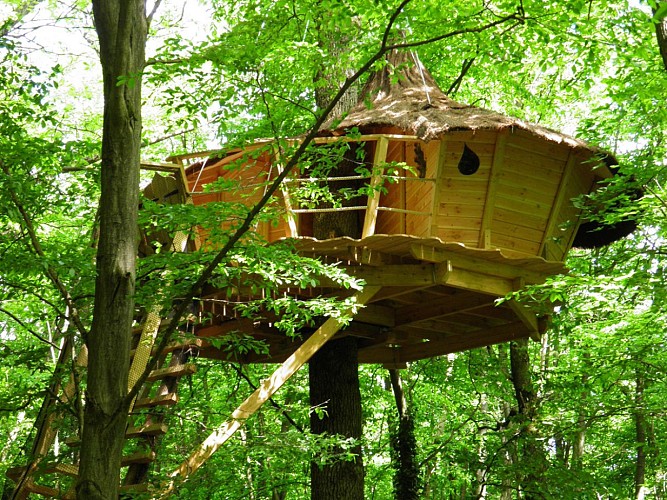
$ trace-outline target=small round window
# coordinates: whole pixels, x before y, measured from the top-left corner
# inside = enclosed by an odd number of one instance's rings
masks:
[[[461,174],[466,175],[471,175],[478,171],[480,165],[480,161],[478,155],[467,146],[465,143],[463,153],[459,161],[458,165],[458,169]]]

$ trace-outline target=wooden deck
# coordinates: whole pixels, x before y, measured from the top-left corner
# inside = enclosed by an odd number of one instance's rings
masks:
[[[541,283],[549,276],[565,271],[563,265],[536,257],[519,259],[506,257],[501,251],[472,249],[459,244],[444,243],[434,238],[423,239],[405,236],[376,235],[360,240],[342,238],[320,241],[310,238],[301,238],[296,243],[298,252],[341,264],[350,275],[363,279],[367,285],[381,287],[368,304],[355,315],[353,321],[333,338],[352,335],[359,339],[359,362],[364,363],[379,363],[391,367],[402,367],[408,362],[525,337],[538,338],[545,326],[542,318],[548,310],[536,311],[510,300],[496,306],[496,300],[528,284]],[[267,314],[261,319],[250,320],[236,315],[232,304],[251,292],[239,289],[237,297],[230,297],[227,290],[209,290],[203,302],[203,312],[212,320],[196,328],[196,335],[204,341],[198,355],[203,357],[246,363],[282,363],[308,337],[308,331],[299,339],[291,339],[273,325],[277,319]],[[216,348],[207,340],[223,337],[232,333],[249,335],[268,344],[268,354],[249,353],[242,356],[230,356],[228,351]],[[319,295],[345,297],[353,292],[321,284],[321,287],[301,290],[287,289],[282,291],[296,298],[310,298]]]

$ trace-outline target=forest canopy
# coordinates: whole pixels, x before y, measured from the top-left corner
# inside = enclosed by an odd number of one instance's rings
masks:
[[[568,134],[612,154],[620,172],[596,192],[571,201],[600,223],[636,220],[637,230],[600,249],[573,249],[565,263],[569,271],[504,299],[543,305],[551,316],[539,341],[519,340],[412,362],[399,371],[364,363],[358,369],[363,435],[358,439],[310,432],[310,419],[327,411],[310,405],[308,370],[300,371],[188,481],[175,486],[176,498],[310,498],[311,468],[363,459],[364,498],[667,498],[667,424],[666,308],[667,249],[663,249],[667,201],[664,174],[667,163],[667,2],[660,0],[538,0],[450,1],[289,0],[152,2],[0,0],[0,351],[0,474],[4,477],[3,498],[11,498],[19,466],[71,461],[80,451],[64,442],[67,436],[80,435],[82,466],[78,487],[69,479],[47,479],[48,487],[78,488],[79,498],[116,498],[119,473],[127,411],[141,387],[128,382],[129,348],[138,315],[155,311],[172,323],[164,347],[177,338],[180,319],[192,326],[204,287],[230,288],[239,282],[266,299],[245,305],[244,318],[275,312],[283,336],[300,336],[323,317],[348,321],[351,302],[319,297],[300,303],[276,298],[282,287],[306,288],[322,280],[357,293],[364,285],[328,263],[296,252],[288,245],[268,245],[254,228],[284,216],[270,204],[257,210],[242,204],[201,206],[160,204],[140,193],[155,175],[138,164],[164,164],[168,157],[209,150],[212,159],[263,138],[277,144],[288,168],[303,168],[314,153],[289,139],[314,137],[326,119],[337,120],[334,99],[357,95],[392,46],[424,64],[447,97]],[[156,487],[273,372],[275,366],[234,362],[234,355],[266,352],[266,345],[237,331],[216,346],[231,354],[225,363],[186,353],[180,361],[198,365],[178,382],[178,404],[159,415],[170,431],[156,440],[158,466],[136,473]],[[217,221],[207,229],[216,252],[170,253],[165,243],[141,247],[142,234],[192,235],[202,221]],[[93,431],[95,421],[116,428],[117,463],[104,488],[84,462],[107,448]],[[39,451],[40,431],[50,418],[58,421],[48,453]],[[125,308],[111,315],[103,304]],[[86,352],[95,362],[84,370]],[[235,189],[220,180],[216,189]]]

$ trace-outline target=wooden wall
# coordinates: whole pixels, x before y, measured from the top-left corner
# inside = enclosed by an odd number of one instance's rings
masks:
[[[591,153],[587,151],[575,151],[567,145],[546,141],[522,130],[478,131],[454,132],[445,136],[443,161],[437,187],[436,214],[431,235],[446,241],[456,241],[471,247],[501,249],[508,255],[538,255],[550,260],[562,261],[569,249],[579,222],[579,211],[572,202],[572,198],[591,192],[595,183]],[[480,169],[472,175],[462,175],[457,169],[465,144],[474,151],[480,158]]]
[[[438,201],[436,209],[437,214],[432,229],[432,235],[449,242],[459,242],[471,247],[479,247],[483,238],[482,223],[486,203],[493,156],[497,133],[486,131],[471,132],[467,131],[449,134],[445,137],[443,157],[443,161],[438,181]],[[480,169],[472,175],[462,175],[457,168],[464,149],[464,143],[480,157]]]
[[[256,204],[263,196],[267,182],[276,177],[278,173],[270,154],[266,151],[260,152],[258,148],[250,148],[245,151],[227,156],[223,159],[206,164],[203,170],[195,168],[190,171],[187,176],[194,204],[199,205],[214,202],[240,202],[250,207]],[[255,227],[256,232],[270,242],[288,236],[287,222],[282,215],[272,223],[264,222],[257,223]],[[223,189],[212,192],[204,192],[206,186],[222,177],[234,184],[228,189]],[[222,228],[228,228],[239,223],[240,218],[243,214],[239,213],[239,219],[233,221],[227,220],[219,221]],[[276,208],[283,209],[284,203],[280,191],[276,196]],[[200,229],[200,240],[206,241],[207,233],[205,229]]]
[[[516,129],[500,131],[454,131],[427,143],[410,136],[388,135],[386,162],[406,163],[413,171],[398,169],[396,182],[384,181],[375,227],[375,234],[407,234],[421,238],[436,237],[445,242],[457,242],[471,248],[500,249],[508,256],[541,256],[549,260],[562,261],[569,249],[579,222],[579,210],[572,204],[572,198],[590,192],[599,178],[612,175],[606,167],[593,172],[592,153],[587,150],[575,150],[566,145],[544,140],[525,131]],[[200,175],[196,168],[187,173],[195,204],[217,201],[239,201],[252,206],[263,196],[265,182],[278,175],[272,156],[267,152],[252,148],[244,153],[235,153],[206,167]],[[284,212],[273,224],[261,223],[256,230],[269,241],[273,241],[290,235]],[[463,175],[458,168],[465,144],[480,158],[479,170],[470,175]],[[220,177],[239,182],[237,189],[214,193],[201,193],[203,186]],[[312,236],[312,213],[302,213],[297,217],[299,235]],[[363,137],[368,159],[375,158],[380,133]],[[282,193],[277,193],[275,206],[285,209]],[[229,221],[220,221],[224,227]]]

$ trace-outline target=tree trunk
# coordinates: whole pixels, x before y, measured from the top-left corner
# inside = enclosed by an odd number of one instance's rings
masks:
[[[86,341],[89,350],[88,377],[77,498],[90,500],[118,498],[120,464],[127,418],[127,392],[131,327],[134,311],[135,268],[138,236],[137,229],[141,125],[141,75],[144,66],[147,25],[144,2],[140,0],[93,0],[93,11],[96,29],[99,37],[104,89],[104,111],[101,172],[100,235],[97,257],[97,276],[92,328]]]
[[[656,35],[658,46],[663,63],[664,69],[667,70],[667,16],[657,21],[655,28],[656,30]],[[653,10],[654,15],[662,4],[664,6],[664,1],[658,2]]]
[[[577,425],[573,443],[572,444],[572,467],[576,470],[580,467],[584,452],[586,438],[586,434],[588,425],[585,412],[585,406],[584,404],[589,397],[589,394],[587,390],[582,390],[581,397],[582,407],[578,409]],[[587,387],[589,377],[586,372],[581,375],[582,386]],[[584,359],[588,368],[590,359],[591,356],[589,352],[584,353]]]
[[[362,435],[361,397],[359,387],[357,352],[357,341],[352,336],[328,342],[311,360],[309,372],[310,396],[310,404],[312,408],[322,408],[327,414],[321,419],[316,411],[312,411],[310,420],[311,430],[314,434],[339,435],[346,438],[360,439]],[[364,500],[364,472],[361,451],[361,446],[357,444],[347,451],[355,455],[351,461],[337,458],[322,465],[314,461],[311,465],[311,499],[316,500]],[[344,451],[337,448],[334,453]]]
[[[635,421],[636,439],[636,449],[637,453],[635,467],[634,483],[635,491],[635,498],[638,500],[643,500],[645,495],[645,487],[644,489],[647,458],[647,453],[646,449],[647,443],[647,424],[644,403],[645,377],[641,370],[637,368],[636,373],[635,404],[634,417]]]
[[[403,388],[399,370],[390,369],[389,374],[398,412],[398,422],[395,428],[390,430],[393,453],[392,457],[396,471],[394,478],[394,497],[398,500],[415,500],[419,498],[420,482],[420,474],[417,459],[417,448],[414,430],[414,419],[409,409]]]
[[[518,416],[521,427],[521,436],[522,452],[521,461],[523,470],[521,483],[525,499],[532,499],[545,498],[541,492],[542,486],[542,478],[545,467],[545,460],[544,451],[537,440],[537,430],[534,425],[533,420],[535,416],[537,407],[537,397],[532,382],[532,377],[528,347],[528,338],[510,342],[510,359],[511,375],[518,407]]]
[[[315,434],[336,434],[360,440],[362,433],[361,400],[358,373],[357,342],[352,336],[326,343],[309,362],[310,407],[323,407],[327,413],[321,418],[315,413],[311,413],[311,432]],[[311,464],[311,499],[318,500],[341,499],[364,500],[364,471],[360,445],[350,450],[356,457],[352,460],[335,459],[319,466],[315,461]],[[313,229],[315,237],[322,239],[341,236],[360,237],[357,212],[348,211],[322,214],[315,219]],[[325,109],[349,73],[349,68],[334,64],[322,65],[317,75],[315,94],[318,109]],[[337,61],[350,42],[348,38],[337,32],[326,32],[319,26],[321,48],[330,56],[329,61]],[[357,103],[356,87],[352,87],[338,103],[331,116],[340,116]],[[350,170],[351,163],[346,155],[337,171],[331,175],[346,175],[340,172]],[[344,186],[329,186],[334,191]]]

